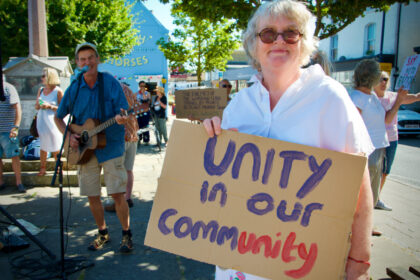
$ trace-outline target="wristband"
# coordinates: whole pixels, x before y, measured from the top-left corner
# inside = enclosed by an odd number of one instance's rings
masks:
[[[353,258],[350,256],[348,256],[348,260],[354,261],[354,262],[368,265],[370,267],[371,265],[369,261],[358,260]]]

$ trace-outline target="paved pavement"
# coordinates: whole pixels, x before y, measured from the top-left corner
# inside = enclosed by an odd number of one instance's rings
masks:
[[[70,275],[68,279],[214,279],[214,266],[187,259],[179,256],[153,249],[143,245],[149,217],[157,184],[165,154],[165,148],[160,152],[152,145],[139,147],[137,153],[134,171],[135,179],[133,194],[134,206],[131,210],[131,223],[134,236],[135,249],[132,254],[122,255],[118,251],[121,235],[119,221],[114,213],[106,213],[105,217],[110,231],[112,242],[103,250],[96,252],[87,251],[86,246],[95,234],[95,223],[90,213],[87,198],[79,196],[79,189],[74,187],[63,187],[64,199],[64,215],[67,232],[65,257],[85,257],[88,261],[93,262],[94,266]],[[374,210],[375,226],[384,233],[381,237],[373,237],[371,274],[373,279],[386,279],[386,266],[402,266],[407,268],[411,265],[420,265],[420,188],[402,184],[390,178],[385,185],[382,196],[383,200],[394,208],[392,212]],[[59,194],[59,188],[43,187],[30,188],[26,194],[15,193],[12,187],[0,192],[0,205],[16,218],[25,219],[44,230],[35,237],[60,259]],[[0,278],[5,280],[13,279],[12,269],[13,258],[22,254],[48,262],[50,258],[35,245],[31,244],[30,248],[10,254],[0,253]],[[8,220],[0,214],[0,221]]]

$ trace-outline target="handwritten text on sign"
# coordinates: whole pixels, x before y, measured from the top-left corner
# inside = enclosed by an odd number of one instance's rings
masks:
[[[195,119],[202,119],[209,118],[215,116],[222,116],[223,111],[227,104],[227,93],[226,89],[220,89],[209,88],[205,89],[200,89],[180,90],[175,92],[176,114],[178,118],[187,118],[191,117]]]
[[[404,89],[409,90],[412,81],[416,75],[420,62],[420,55],[415,55],[413,56],[407,57],[407,58],[402,69],[397,81],[395,88],[395,90],[397,90],[402,86]]]
[[[346,253],[348,249],[348,237],[365,159],[318,149],[252,136],[224,131],[220,137],[207,138],[202,127],[194,127],[175,121],[170,145],[168,149],[146,237],[146,245],[207,262],[275,279],[287,276],[294,279],[312,278],[316,275],[335,275],[330,279],[336,279],[343,273]],[[355,170],[357,179],[348,176],[349,183],[340,180],[333,175],[340,168],[348,167],[347,156]],[[331,267],[333,259],[337,263]]]

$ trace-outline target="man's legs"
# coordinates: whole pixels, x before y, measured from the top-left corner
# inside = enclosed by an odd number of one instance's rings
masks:
[[[127,182],[126,189],[125,198],[127,201],[132,198],[131,197],[133,186],[134,178],[133,171],[131,170],[126,170],[127,174]]]
[[[118,194],[114,194],[110,195],[114,198],[116,212],[120,222],[123,230],[125,231],[129,230],[130,219],[129,218],[129,208],[124,196],[124,193],[116,193]]]
[[[104,211],[100,197],[101,196],[88,196],[90,210],[94,218],[99,230],[105,230],[106,228],[106,224],[104,216]]]

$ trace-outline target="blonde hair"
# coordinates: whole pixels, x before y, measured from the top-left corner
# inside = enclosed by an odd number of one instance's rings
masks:
[[[256,58],[256,46],[258,29],[257,28],[262,19],[285,17],[297,24],[298,31],[303,34],[300,40],[301,42],[301,49],[300,66],[304,65],[308,63],[310,59],[310,55],[314,52],[318,44],[318,38],[314,37],[315,27],[315,19],[311,12],[307,9],[305,5],[299,2],[291,0],[279,0],[271,2],[267,2],[258,8],[249,21],[246,29],[242,36],[243,42],[243,46],[249,58],[249,61],[252,66],[258,70],[260,70],[261,66],[259,62]]]
[[[384,77],[388,78],[387,84],[386,85],[386,89],[389,89],[390,87],[390,81],[391,83],[390,78],[390,76],[388,72],[384,71],[382,71],[381,74],[381,79]]]
[[[58,85],[60,84],[60,80],[58,74],[58,72],[53,68],[47,67],[43,69],[43,73],[45,74],[45,83],[48,85]]]

